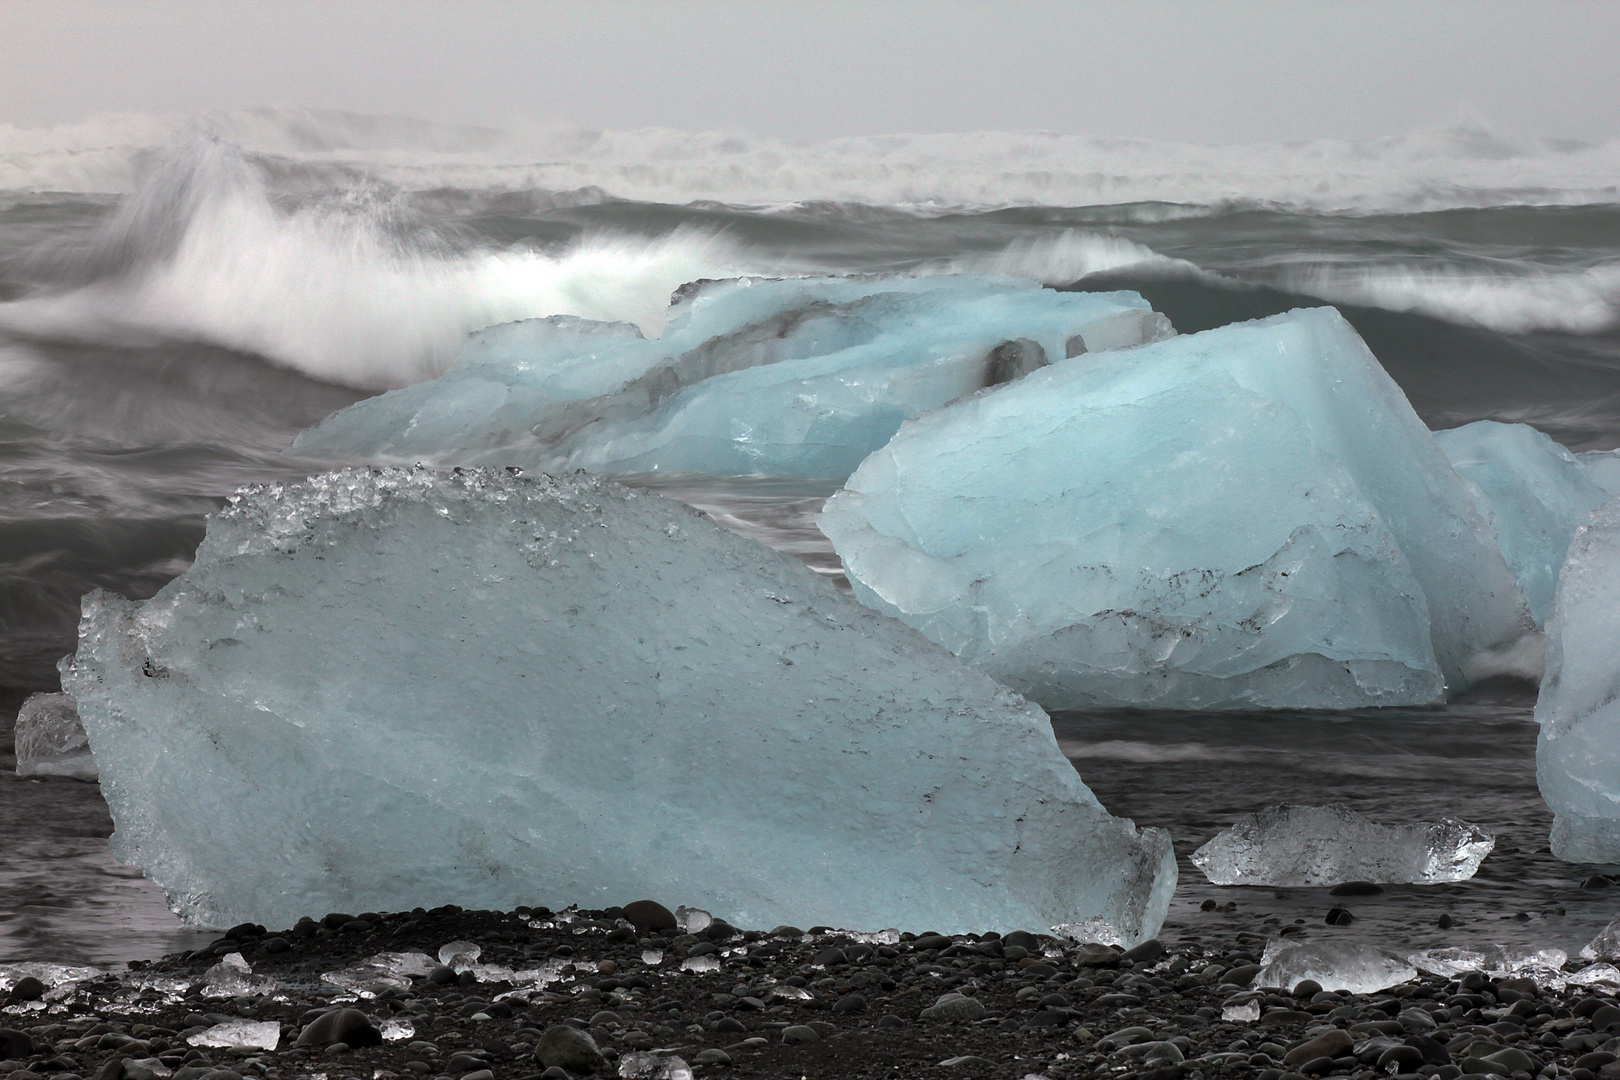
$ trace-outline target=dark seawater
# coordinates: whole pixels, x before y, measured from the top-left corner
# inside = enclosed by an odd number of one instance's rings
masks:
[[[1620,447],[1620,203],[1598,200],[1476,206],[1482,195],[1341,213],[1283,201],[1109,201],[1102,205],[969,207],[866,202],[630,201],[603,191],[401,182],[402,165],[382,180],[354,166],[311,168],[210,143],[150,155],[126,188],[0,191],[0,677],[7,724],[24,692],[55,687],[55,661],[74,647],[79,596],[96,587],[145,598],[188,565],[207,514],[240,484],[298,478],[324,465],[281,453],[300,430],[352,400],[441,371],[466,331],[515,318],[560,313],[637,321],[653,332],[671,290],[687,280],[747,273],[1007,273],[1079,290],[1137,289],[1183,333],[1327,302],[1344,312],[1432,428],[1487,418],[1532,423],[1576,451]],[[1579,888],[1595,869],[1558,863],[1545,850],[1550,817],[1535,790],[1530,696],[1355,715],[1061,715],[1054,720],[1061,745],[1109,809],[1170,830],[1182,859],[1182,884],[1166,935],[1267,930],[1303,918],[1314,936],[1349,933],[1417,946],[1500,943],[1578,948],[1620,908],[1610,891]],[[151,887],[106,856],[110,820],[93,784],[15,779],[0,741],[0,960],[104,961],[156,954],[187,942]],[[1184,858],[1232,819],[1275,801],[1335,801],[1389,822],[1460,816],[1497,832],[1500,843],[1475,880],[1455,886],[1392,887],[1385,897],[1348,902],[1360,920],[1347,929],[1322,926],[1325,890],[1214,889]],[[761,478],[633,477],[841,580],[838,564],[813,518],[832,486]],[[1237,910],[1200,913],[1208,897]],[[1433,925],[1441,911],[1458,920],[1450,931]]]

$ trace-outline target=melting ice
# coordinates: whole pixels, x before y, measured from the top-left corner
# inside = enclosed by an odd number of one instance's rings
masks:
[[[906,622],[996,678],[1050,708],[1151,705],[1180,708],[1349,707],[1426,703],[1504,667],[1535,624],[1473,496],[1401,393],[1347,322],[1332,308],[1316,308],[1050,365],[1006,386],[956,402],[909,422],[851,476],[820,517],[861,601]]]
[[[1468,880],[1495,845],[1494,837],[1475,826],[1449,818],[1435,823],[1379,824],[1341,804],[1311,807],[1276,804],[1243,818],[1198,849],[1191,858],[1214,885],[1322,886],[1354,881],[1427,884]]]
[[[120,859],[139,864],[190,920],[288,924],[306,911],[386,909],[445,903],[502,910],[520,903],[618,903],[639,895],[689,899],[737,924],[765,926],[800,920],[861,928],[1016,929],[1102,920],[1124,942],[1152,937],[1165,915],[1176,874],[1167,836],[1107,815],[1062,755],[1044,713],[903,627],[860,606],[793,559],[731,534],[685,506],[589,477],[525,479],[505,472],[394,470],[329,473],[296,485],[249,489],[212,520],[193,567],[143,604],[100,593],[87,597],[79,653],[63,670],[101,767]]]
[[[1135,293],[1058,293],[1022,279],[955,275],[904,279],[820,278],[702,282],[679,291],[664,335],[648,341],[634,325],[557,317],[500,325],[475,335],[453,367],[438,379],[356,403],[301,435],[293,449],[306,454],[448,465],[481,464],[610,473],[670,471],[842,479],[910,417],[1069,356],[1156,340],[1171,333],[1168,322]]]
[[[71,696],[60,693],[37,693],[25,700],[16,718],[14,736],[16,755],[16,775],[21,776],[61,776],[84,780],[97,780],[98,770]]]

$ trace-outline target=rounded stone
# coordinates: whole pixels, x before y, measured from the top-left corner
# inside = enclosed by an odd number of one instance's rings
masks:
[[[382,1045],[383,1040],[380,1032],[366,1015],[358,1010],[345,1008],[329,1011],[308,1024],[300,1033],[295,1045],[324,1047],[341,1042],[350,1047],[365,1047]]]
[[[10,992],[10,1000],[23,1002],[39,1000],[44,994],[47,988],[41,980],[32,976],[26,976],[16,981]]]
[[[677,925],[676,917],[667,907],[654,901],[643,899],[625,905],[623,917],[639,929],[658,931],[673,930]]]
[[[537,1062],[547,1068],[557,1066],[571,1073],[594,1073],[606,1069],[607,1063],[592,1037],[587,1033],[565,1024],[555,1024],[546,1030],[536,1045],[534,1055]]]
[[[856,993],[850,993],[838,999],[833,1006],[832,1011],[836,1013],[856,1013],[865,1012],[867,1008],[867,1001],[863,995]]]
[[[695,1061],[701,1064],[726,1065],[732,1064],[732,1058],[726,1051],[716,1048],[709,1048],[701,1051],[695,1056]]]
[[[9,1028],[0,1028],[0,1060],[20,1060],[31,1056],[34,1051],[34,1042],[30,1035],[22,1031]]]

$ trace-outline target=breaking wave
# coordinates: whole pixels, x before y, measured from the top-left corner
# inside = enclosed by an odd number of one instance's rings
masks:
[[[233,146],[204,139],[156,169],[84,244],[35,256],[34,277],[44,283],[32,296],[0,304],[0,328],[36,337],[141,345],[165,339],[197,340],[263,356],[327,381],[378,391],[433,377],[451,361],[467,332],[496,323],[557,314],[634,322],[650,334],[661,330],[670,293],[689,280],[755,271],[738,248],[718,234],[682,227],[656,240],[589,233],[561,250],[455,250],[429,236],[394,228],[387,203],[315,204],[288,210],[273,204],[260,178]]]
[[[404,190],[599,191],[624,199],[685,204],[703,199],[738,205],[794,205],[809,199],[943,211],[965,207],[1072,206],[1130,203],[1269,205],[1319,211],[1412,211],[1519,204],[1575,204],[1620,201],[1620,142],[1513,138],[1475,126],[1441,128],[1375,140],[1216,146],[1037,132],[902,134],[797,142],[727,132],[516,130],[294,108],[267,108],[177,116],[102,116],[44,129],[0,125],[0,190],[120,193],[135,189],[144,156],[198,132],[211,132],[266,160],[284,183],[360,176]]]

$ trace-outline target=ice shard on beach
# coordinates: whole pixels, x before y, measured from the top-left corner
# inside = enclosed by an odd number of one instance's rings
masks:
[[[39,693],[29,696],[19,711],[15,723],[16,775],[21,776],[58,776],[91,781],[98,779],[97,766],[71,696],[59,693]]]
[[[1552,854],[1569,862],[1620,863],[1620,662],[1615,649],[1620,629],[1620,497],[1602,504],[1574,537],[1560,575],[1548,623],[1546,668],[1534,712],[1538,722],[1537,777],[1541,794],[1555,815],[1550,837]]]
[[[649,341],[633,325],[557,317],[500,325],[474,335],[456,363],[441,378],[357,403],[303,433],[293,447],[299,453],[368,460],[461,465],[481,464],[603,473],[676,472],[842,479],[905,420],[989,385],[1004,383],[1057,359],[1160,339],[1173,331],[1136,293],[1059,293],[1023,279],[953,275],[915,278],[737,279],[695,283],[678,292],[665,333]]]
[[[1559,572],[1576,531],[1610,495],[1588,476],[1577,457],[1530,425],[1480,421],[1454,429],[1436,432],[1436,440],[1460,474],[1474,486],[1477,505],[1490,526],[1538,625],[1544,625]]]
[[[1004,683],[1050,708],[1149,705],[1183,708],[1350,707],[1423,703],[1503,668],[1535,624],[1470,492],[1401,393],[1347,322],[1334,309],[1318,307],[1054,365],[913,420],[861,465],[820,516],[860,600],[908,623]]]
[[[1291,943],[1275,941],[1267,946],[1260,970],[1254,978],[1254,986],[1290,990],[1306,979],[1316,981],[1325,991],[1347,991],[1352,994],[1371,994],[1410,981],[1418,975],[1410,961],[1394,953],[1363,942],[1338,942],[1334,941]]]
[[[1191,859],[1214,885],[1324,886],[1353,881],[1430,884],[1468,880],[1494,846],[1494,837],[1475,826],[1455,819],[1395,825],[1381,825],[1341,804],[1308,807],[1277,804],[1243,818],[1196,850]]]
[[[479,908],[616,904],[647,896],[691,903],[743,927],[785,924],[954,931],[1085,925],[1124,944],[1152,937],[1163,919],[1177,875],[1168,836],[1108,815],[1060,752],[1045,714],[906,628],[863,607],[791,558],[731,534],[685,505],[586,476],[531,479],[496,470],[383,469],[327,473],[296,485],[247,488],[211,521],[193,567],[143,604],[100,592],[86,599],[79,652],[63,669],[100,764],[119,859],[138,863],[192,922],[289,924],[301,914],[453,904]]]

